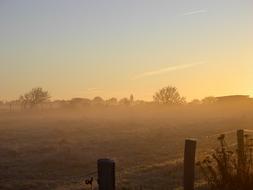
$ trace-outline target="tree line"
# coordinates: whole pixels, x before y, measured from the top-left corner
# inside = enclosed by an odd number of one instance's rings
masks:
[[[176,87],[169,85],[159,90],[154,94],[152,102],[148,102],[141,100],[134,100],[134,96],[132,95],[128,98],[123,98],[118,100],[117,98],[112,98],[105,100],[102,97],[98,96],[92,99],[84,98],[74,98],[68,101],[64,100],[59,100],[51,101],[51,97],[48,91],[40,87],[33,88],[28,92],[22,95],[16,100],[4,103],[5,102],[0,101],[0,106],[6,104],[13,104],[20,105],[24,108],[32,108],[37,107],[43,104],[52,103],[59,104],[63,104],[68,102],[71,105],[110,105],[114,106],[119,105],[127,105],[146,104],[150,103],[154,104],[165,105],[181,105],[192,104],[196,105],[201,104],[209,104],[214,103],[218,100],[214,97],[207,97],[201,100],[196,99],[191,101],[192,102],[187,102],[185,97],[181,95]]]

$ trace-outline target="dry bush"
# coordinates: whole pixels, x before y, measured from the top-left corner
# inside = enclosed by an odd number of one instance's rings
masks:
[[[219,143],[220,143],[220,147],[216,149],[212,155],[206,157],[205,159],[198,163],[200,170],[208,184],[209,188],[212,190],[242,190],[251,189],[253,185],[252,154],[252,139],[250,139],[248,135],[245,135],[245,146],[244,155],[242,160],[242,164],[238,165],[238,151],[232,150],[230,148],[227,144],[225,140],[225,135],[221,135],[218,139]]]

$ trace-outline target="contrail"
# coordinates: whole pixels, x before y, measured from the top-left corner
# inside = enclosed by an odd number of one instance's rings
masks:
[[[182,65],[178,65],[172,66],[165,68],[153,71],[149,71],[149,72],[142,73],[132,78],[132,80],[134,80],[146,77],[157,75],[163,74],[171,71],[180,70],[189,68],[194,67],[198,65],[204,64],[203,62],[199,62],[199,63],[186,64]]]
[[[191,15],[200,14],[207,13],[207,10],[203,9],[199,10],[198,10],[184,13],[183,16],[187,16]]]
[[[83,91],[87,92],[85,93],[89,93],[102,92],[103,90],[104,89],[97,88],[93,87],[95,88],[89,88]]]

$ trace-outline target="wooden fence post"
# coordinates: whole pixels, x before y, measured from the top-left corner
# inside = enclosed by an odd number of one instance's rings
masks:
[[[244,140],[244,130],[242,129],[238,130],[237,131],[237,145],[238,151],[237,149],[238,153],[238,173],[240,176],[241,172],[245,171],[244,170],[245,158],[245,151],[244,153],[245,148],[244,145],[245,147]]]
[[[113,160],[107,159],[100,159],[97,161],[98,175],[98,182],[99,190],[115,190],[115,162]]]
[[[184,190],[194,190],[195,174],[195,161],[196,147],[197,141],[192,139],[186,139],[185,142],[184,163],[184,176],[183,180]]]

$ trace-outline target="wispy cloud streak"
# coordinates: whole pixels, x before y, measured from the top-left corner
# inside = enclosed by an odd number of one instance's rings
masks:
[[[85,90],[84,89],[85,93],[93,93],[102,92],[103,90],[99,88],[89,88]]]
[[[184,13],[183,16],[188,16],[190,15],[201,14],[209,12],[205,9],[199,9],[201,10],[192,11]]]
[[[142,78],[152,76],[159,75],[169,72],[179,70],[181,70],[193,67],[204,64],[203,62],[199,62],[199,63],[186,64],[180,65],[171,66],[166,68],[160,69],[159,70],[151,71],[139,74],[139,75],[133,77],[132,80],[136,80]]]

